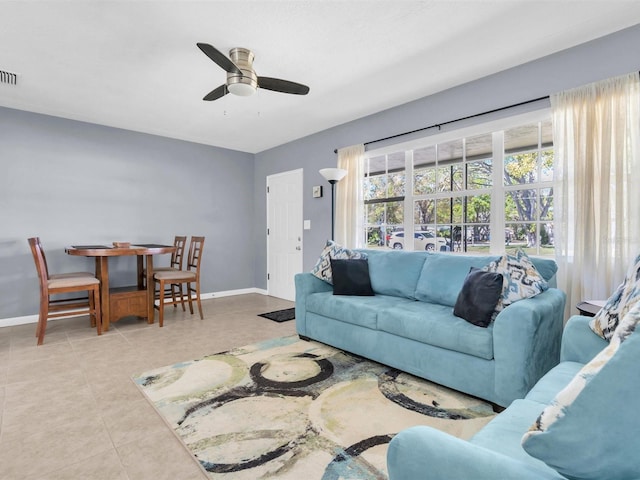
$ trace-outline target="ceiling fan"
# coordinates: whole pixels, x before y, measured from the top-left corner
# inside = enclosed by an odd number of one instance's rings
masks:
[[[229,93],[241,96],[250,96],[259,88],[290,94],[305,95],[309,92],[309,87],[295,82],[274,78],[257,76],[253,68],[254,54],[250,50],[243,48],[234,48],[229,51],[229,58],[211,45],[204,43],[196,43],[200,50],[218,65],[227,72],[227,79],[226,83],[214,89],[202,99],[208,101],[216,100]]]

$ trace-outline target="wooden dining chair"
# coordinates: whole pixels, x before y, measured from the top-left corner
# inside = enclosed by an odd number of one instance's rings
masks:
[[[36,329],[37,345],[42,345],[44,338],[48,319],[72,315],[89,314],[91,319],[91,325],[96,328],[99,336],[102,332],[100,297],[100,282],[93,274],[86,272],[73,272],[49,275],[45,254],[39,238],[34,237],[28,239],[38,275],[40,286],[40,303],[38,323]],[[72,293],[86,291],[89,297],[52,299],[52,295]]]
[[[184,253],[187,237],[185,236],[174,236],[174,246],[176,249],[171,256],[170,265],[168,266],[153,267],[153,272],[172,271],[178,271],[182,270]],[[174,302],[174,307],[177,307],[176,299],[179,293],[181,300],[183,311],[185,311],[185,307],[183,295],[183,284],[172,284],[167,287],[167,291],[164,293],[170,293]],[[146,267],[140,273],[141,277],[138,283],[146,287]],[[159,292],[155,292],[156,299],[159,299]]]
[[[188,252],[186,269],[158,271],[154,269],[154,287],[158,283],[159,299],[158,305],[154,307],[159,309],[159,327],[163,326],[164,309],[166,305],[175,305],[180,301],[184,306],[184,299],[185,295],[189,304],[190,313],[194,314],[193,305],[193,293],[195,296],[201,320],[203,317],[200,294],[200,270],[202,254],[205,236],[192,236]],[[178,290],[180,294],[177,300],[174,295],[170,300],[165,300],[166,289],[172,285],[185,285],[186,293],[182,289]]]

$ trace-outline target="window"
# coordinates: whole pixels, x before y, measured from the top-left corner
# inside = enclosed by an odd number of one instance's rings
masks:
[[[514,247],[523,247],[529,253],[553,255],[553,171],[554,159],[551,122],[547,121],[539,124],[527,125],[510,129],[504,132],[504,158],[503,181],[505,192],[504,216],[505,224],[505,241],[508,251]]]
[[[550,114],[534,120],[520,117],[503,124],[501,129],[482,130],[482,126],[462,132],[450,132],[416,141],[389,153],[378,151],[368,152],[364,171],[365,235],[367,248],[391,248],[413,250],[495,253],[523,248],[532,255],[553,255],[553,172],[554,158]],[[405,238],[413,237],[413,242],[405,242]]]
[[[389,234],[394,231],[403,230],[404,220],[404,207],[406,176],[405,170],[405,152],[388,154],[365,159],[365,181],[364,185],[365,217],[365,235],[367,247],[383,246],[387,244]]]

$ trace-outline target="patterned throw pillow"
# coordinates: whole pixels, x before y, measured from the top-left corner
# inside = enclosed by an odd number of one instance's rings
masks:
[[[566,452],[567,445],[571,445],[578,451],[591,448],[595,452],[601,452],[610,446],[619,451],[619,446],[611,445],[607,435],[599,435],[594,432],[610,432],[614,436],[620,434],[620,425],[612,425],[601,419],[610,413],[624,424],[626,415],[636,416],[636,405],[628,398],[621,398],[614,388],[618,382],[630,381],[629,387],[634,389],[632,376],[623,374],[625,368],[633,369],[637,355],[637,349],[627,350],[631,355],[626,362],[615,362],[624,353],[620,345],[631,336],[640,321],[640,303],[637,303],[624,317],[612,335],[610,344],[580,370],[567,386],[557,394],[553,401],[546,407],[522,439],[522,447],[531,455],[542,460],[569,478],[605,478],[592,471],[592,476],[577,473],[584,461],[580,456],[574,458]],[[611,395],[623,405],[629,405],[629,411],[618,410],[610,412],[603,412],[607,401],[607,395]],[[622,370],[608,369],[606,375],[603,370],[606,366],[615,364]],[[610,478],[633,478],[626,476],[618,476],[612,473]],[[584,439],[584,445],[578,445],[580,438]],[[628,432],[635,438],[636,432]],[[615,465],[617,460],[609,458]]]
[[[503,289],[501,297],[496,308],[496,312],[499,312],[508,306],[517,301],[532,297],[537,295],[548,289],[548,284],[541,275],[523,250],[519,249],[514,257],[505,253],[498,261],[492,262],[482,270],[498,273],[503,274]]]
[[[623,283],[619,286],[611,297],[607,301],[604,306],[589,323],[590,328],[598,335],[609,341],[620,320],[640,299],[640,255],[638,255],[632,265],[630,265]]]
[[[332,285],[332,273],[330,259],[366,259],[367,255],[364,253],[354,251],[344,247],[328,239],[322,251],[318,260],[313,268],[312,267],[311,273],[318,278]]]

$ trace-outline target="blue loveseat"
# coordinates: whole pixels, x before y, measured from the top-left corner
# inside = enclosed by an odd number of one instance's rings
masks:
[[[505,308],[487,328],[479,327],[453,315],[453,308],[470,267],[483,267],[500,256],[477,256],[443,253],[367,250],[371,284],[376,296],[365,297],[333,295],[332,286],[309,273],[296,274],[296,329],[301,338],[310,338],[503,406],[509,405],[513,400],[524,397],[537,381],[559,361],[565,294],[556,288],[551,288],[532,298],[519,301]],[[555,286],[556,263],[551,259],[532,258],[534,265],[551,286]]]
[[[595,479],[602,480],[627,480],[640,478],[640,464],[637,457],[638,443],[637,435],[640,425],[637,402],[640,379],[640,331],[636,330],[622,345],[619,351],[590,382],[570,406],[563,409],[562,426],[551,427],[544,441],[536,445],[533,452],[539,459],[529,455],[522,446],[522,438],[543,410],[585,365],[609,344],[590,330],[588,317],[574,316],[568,321],[563,334],[561,352],[561,363],[545,375],[523,399],[515,401],[468,441],[462,440],[428,427],[418,426],[403,430],[392,439],[388,449],[387,460],[390,480],[426,480],[463,479],[486,480],[516,479],[521,480]]]

